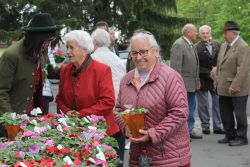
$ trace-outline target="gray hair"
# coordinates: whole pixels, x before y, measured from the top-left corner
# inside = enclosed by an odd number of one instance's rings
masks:
[[[240,31],[232,31],[234,32],[238,35],[240,35]]]
[[[200,32],[204,29],[208,29],[208,30],[211,34],[211,27],[207,25],[204,25],[199,28],[199,32]]]
[[[135,36],[134,34],[130,40],[130,42],[128,48],[129,53],[131,50],[131,45],[134,40],[140,39],[144,39],[148,41],[151,46],[151,47],[156,48],[159,52],[160,48],[153,34],[149,33],[151,34],[143,32],[138,32],[140,33],[136,33]]]
[[[187,32],[192,28],[196,26],[195,25],[190,23],[186,24],[182,29],[182,33],[183,35]]]
[[[69,41],[75,41],[78,45],[80,47],[87,50],[89,54],[90,53],[94,50],[94,46],[90,35],[88,32],[81,30],[73,30],[66,34],[63,38],[66,42]]]
[[[94,43],[99,47],[109,47],[111,42],[110,36],[108,32],[102,29],[96,29],[92,34],[91,36]]]

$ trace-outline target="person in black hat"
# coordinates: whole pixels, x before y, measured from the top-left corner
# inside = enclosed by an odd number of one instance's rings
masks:
[[[225,138],[218,140],[218,143],[222,144],[226,143],[230,146],[239,146],[248,144],[247,131],[247,125],[248,127],[246,112],[246,108],[249,91],[249,86],[250,56],[249,47],[247,43],[239,36],[240,32],[240,29],[237,23],[233,21],[227,21],[224,26],[223,35],[226,41],[221,47],[218,57],[217,69],[216,84],[217,92],[219,96],[219,101],[221,117],[225,132]],[[237,126],[235,129],[235,124]]]
[[[22,27],[23,32],[24,30],[23,38],[18,41],[14,44],[5,50],[5,51],[0,58],[0,115],[6,112],[15,112],[19,114],[29,114],[33,108],[39,107],[43,110],[42,90],[43,86],[43,82],[46,75],[43,70],[45,66],[47,59],[48,47],[55,36],[57,31],[64,27],[61,25],[55,25],[54,21],[49,13],[40,13],[34,15],[29,22],[27,26]],[[4,131],[1,127],[0,131]]]

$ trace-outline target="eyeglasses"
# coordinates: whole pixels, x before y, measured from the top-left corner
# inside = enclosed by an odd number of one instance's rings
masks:
[[[142,57],[144,57],[148,55],[148,51],[152,48],[152,47],[147,50],[141,50],[137,52],[138,51],[131,51],[130,54],[131,57],[136,57],[138,54]]]

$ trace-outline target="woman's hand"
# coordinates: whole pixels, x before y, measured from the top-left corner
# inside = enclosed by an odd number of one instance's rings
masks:
[[[150,140],[148,132],[144,130],[140,129],[139,132],[140,133],[144,136],[143,137],[137,138],[129,137],[131,138],[129,138],[131,142],[138,143],[144,143],[149,141]]]
[[[74,110],[71,110],[67,112],[66,115],[70,117],[74,116],[78,117],[79,115],[79,113],[78,112]]]
[[[126,125],[123,131],[126,137],[128,138],[132,137],[132,135],[128,126]]]

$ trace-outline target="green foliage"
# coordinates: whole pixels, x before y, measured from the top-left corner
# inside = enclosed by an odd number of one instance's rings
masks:
[[[18,115],[20,114],[6,112],[6,113],[3,114],[0,118],[0,123],[6,125],[19,125],[27,120],[27,116],[26,114],[22,115]]]

